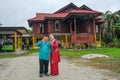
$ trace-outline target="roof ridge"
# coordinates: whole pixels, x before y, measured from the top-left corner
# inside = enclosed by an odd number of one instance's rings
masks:
[[[74,6],[76,9],[79,8],[79,7],[75,5],[75,4],[71,2],[72,3],[67,4],[67,5],[61,8],[55,12],[53,13],[58,13],[65,9],[66,8],[70,6]]]
[[[85,9],[85,10],[91,10],[92,11],[93,10],[84,4],[82,6],[79,7],[80,10],[84,9],[83,10]],[[83,9],[83,8],[85,8]]]

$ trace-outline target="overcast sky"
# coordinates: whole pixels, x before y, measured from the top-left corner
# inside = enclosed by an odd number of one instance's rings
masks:
[[[27,21],[27,19],[34,17],[35,17],[36,12],[48,13],[52,13],[63,7],[71,2],[72,2],[76,5],[80,7],[81,6],[84,4],[91,8],[91,9],[96,10],[101,12],[105,12],[105,11],[109,10],[113,12],[118,11],[116,10],[120,10],[120,0],[1,0],[0,3],[0,21],[3,25],[1,26],[23,26],[27,28],[29,28]]]

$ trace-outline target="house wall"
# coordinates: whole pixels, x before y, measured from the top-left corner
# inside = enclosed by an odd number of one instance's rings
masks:
[[[61,21],[59,23],[59,30],[57,31],[55,31],[55,21],[57,20],[50,20],[48,24],[48,27],[50,27],[49,32],[52,33],[70,33],[70,29],[69,24],[67,24]]]
[[[87,20],[89,21],[77,21],[77,31],[76,29],[77,33],[93,33],[93,21]]]
[[[32,29],[34,34],[36,35],[40,34],[40,23],[35,23],[32,25],[33,29]]]
[[[87,44],[91,43],[95,43],[94,38],[94,34],[92,33],[79,33],[81,34],[76,34],[76,38],[74,34],[71,36],[71,40],[72,44],[86,44],[87,42]]]
[[[61,20],[61,33],[70,33],[70,24],[68,23],[62,22]]]

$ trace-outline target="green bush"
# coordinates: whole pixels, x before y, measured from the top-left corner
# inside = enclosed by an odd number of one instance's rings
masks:
[[[114,38],[116,39],[113,39],[115,46],[115,47],[120,48],[120,39]]]
[[[89,49],[96,48],[96,44],[88,44],[88,47]]]

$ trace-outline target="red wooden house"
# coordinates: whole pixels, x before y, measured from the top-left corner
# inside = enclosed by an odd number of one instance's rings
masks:
[[[40,39],[42,34],[46,34],[47,33],[55,35],[56,38],[61,41],[62,45],[63,46],[73,44],[96,44],[98,40],[100,42],[101,39],[100,34],[100,28],[102,23],[104,23],[104,22],[101,17],[102,13],[98,11],[93,10],[88,7],[85,5],[79,7],[72,3],[69,4],[53,13],[36,13],[36,17],[29,19],[28,20],[29,26],[32,28],[33,32],[33,46],[37,39]],[[99,44],[100,46],[100,43]]]

